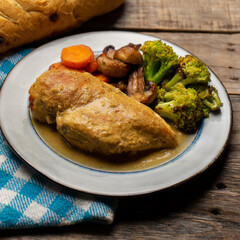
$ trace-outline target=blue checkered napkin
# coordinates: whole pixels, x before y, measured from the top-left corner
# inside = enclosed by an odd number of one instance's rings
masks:
[[[90,221],[105,223],[110,223],[113,221],[116,204],[115,200],[107,198],[97,197],[71,190],[55,183],[23,163],[13,152],[0,131],[0,229],[51,226],[58,226]],[[0,87],[8,73],[17,62],[25,55],[32,51],[32,49],[26,49],[14,54],[0,59]]]

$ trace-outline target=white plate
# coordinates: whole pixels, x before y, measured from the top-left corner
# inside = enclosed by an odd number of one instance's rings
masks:
[[[37,135],[31,123],[28,107],[28,90],[37,77],[47,70],[49,65],[60,60],[60,54],[63,47],[79,44],[85,44],[91,47],[95,51],[102,51],[105,46],[111,44],[118,48],[129,43],[142,43],[147,40],[153,40],[158,39],[153,37],[136,33],[115,31],[107,31],[105,32],[95,32],[76,35],[60,39],[41,46],[22,59],[13,69],[7,77],[1,89],[0,102],[0,122],[3,133],[15,152],[30,165],[51,179],[70,188],[94,194],[114,196],[126,196],[143,194],[148,193],[166,188],[182,182],[203,171],[216,160],[225,148],[230,135],[232,120],[232,114],[231,105],[228,96],[224,87],[215,74],[211,70],[211,79],[212,83],[217,89],[223,104],[220,114],[212,114],[209,119],[205,120],[196,138],[189,148],[176,158],[166,164],[148,170],[133,172],[111,172],[94,170],[77,164],[63,158],[50,149]],[[185,50],[169,42],[165,41],[167,44],[171,45],[176,53],[181,56],[190,53]]]

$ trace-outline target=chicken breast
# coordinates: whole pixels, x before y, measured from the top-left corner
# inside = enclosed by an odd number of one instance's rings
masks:
[[[51,123],[56,122],[57,129],[67,140],[71,144],[83,150],[105,154],[119,154],[125,152],[132,152],[141,151],[149,149],[173,147],[177,145],[177,138],[175,133],[171,128],[161,117],[148,107],[129,97],[116,88],[96,78],[90,74],[70,71],[56,70],[44,72],[31,87],[29,91],[30,96],[29,99],[32,116],[42,122]]]

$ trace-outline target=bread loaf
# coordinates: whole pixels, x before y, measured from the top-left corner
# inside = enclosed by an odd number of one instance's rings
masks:
[[[125,0],[0,0],[0,54],[4,53],[11,49],[51,36],[53,36],[77,28],[84,22],[94,17],[108,12],[116,8],[122,4]]]

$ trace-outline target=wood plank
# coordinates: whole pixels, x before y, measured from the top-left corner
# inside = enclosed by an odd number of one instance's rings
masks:
[[[153,31],[157,30],[172,31],[179,31],[218,32],[240,32],[240,1],[236,0],[189,0],[153,0],[149,1],[143,0],[125,0],[125,4],[115,11],[111,13],[91,21],[92,24],[88,24],[88,28],[92,27],[96,29],[99,26],[105,26],[109,28],[137,30],[141,29],[142,31],[146,30]]]

